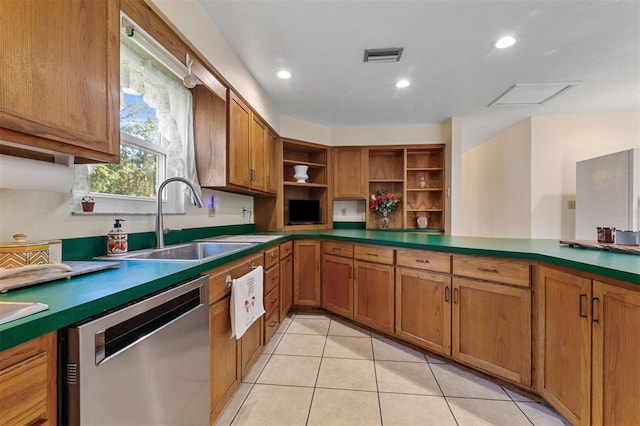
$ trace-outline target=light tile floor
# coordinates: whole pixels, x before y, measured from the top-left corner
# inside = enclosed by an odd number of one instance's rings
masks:
[[[359,327],[343,319],[326,314],[291,313],[276,332],[217,420],[215,425],[330,425],[334,426],[377,425],[564,425],[569,424],[552,409],[491,381]]]

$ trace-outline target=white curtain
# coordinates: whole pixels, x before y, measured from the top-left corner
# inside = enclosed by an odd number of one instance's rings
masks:
[[[143,95],[143,100],[151,107],[157,110],[160,138],[160,144],[167,149],[167,177],[179,176],[186,178],[196,185],[198,192],[200,192],[195,164],[193,128],[193,113],[191,92],[184,87],[183,83],[165,69],[159,69],[154,62],[143,58],[141,54],[135,52],[138,48],[129,40],[123,39],[121,44],[120,79],[122,88]],[[125,104],[121,99],[121,105]]]

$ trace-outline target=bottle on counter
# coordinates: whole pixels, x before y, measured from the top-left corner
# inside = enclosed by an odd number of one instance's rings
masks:
[[[125,221],[122,219],[116,219],[113,227],[107,236],[107,256],[117,256],[122,255],[127,253],[128,247],[128,240],[127,242],[128,234],[123,230],[121,222]]]

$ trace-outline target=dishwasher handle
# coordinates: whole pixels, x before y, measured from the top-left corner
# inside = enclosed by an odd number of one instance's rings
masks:
[[[190,290],[149,309],[139,313],[107,328],[95,332],[95,364],[100,365],[114,358],[148,338],[206,303],[206,295],[205,286],[199,286]],[[141,304],[146,302],[142,300]]]

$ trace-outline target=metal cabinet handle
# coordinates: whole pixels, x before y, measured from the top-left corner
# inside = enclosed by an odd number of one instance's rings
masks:
[[[338,248],[334,247],[333,249],[334,253],[336,251],[341,251],[341,248]]]
[[[279,279],[279,276],[277,275],[272,276],[272,281]]]
[[[379,255],[376,253],[367,252],[366,254],[370,256],[378,257],[377,256]]]
[[[349,278],[353,278],[353,268],[351,265],[349,268]]]
[[[587,294],[583,294],[585,293],[579,295],[579,316],[585,318],[589,317],[588,316],[587,313],[583,313],[583,305],[584,305],[583,301],[586,301],[587,297]]]
[[[257,268],[258,266],[254,263],[256,262],[251,262],[251,270],[253,270]]]
[[[229,275],[227,275],[225,279],[225,288],[227,289],[231,288],[233,281],[232,277]]]
[[[457,304],[458,302],[458,289],[456,288],[454,289],[453,298],[454,304]]]
[[[278,302],[278,299],[273,299],[275,300],[272,300],[271,304],[273,305],[274,304]]]
[[[449,302],[450,294],[450,290],[449,286],[446,286],[445,289],[445,302]]]
[[[275,321],[270,322],[268,326],[268,327],[272,327],[271,328],[276,326],[278,322],[274,320]]]
[[[600,300],[596,297],[592,297],[591,300],[591,312],[592,322],[599,323],[599,316],[597,319],[595,312],[596,312],[595,307],[595,302],[597,301],[599,305]]]
[[[429,260],[427,259],[420,259],[416,258],[415,261],[415,262],[420,263],[429,263]]]
[[[478,266],[478,270],[484,272],[489,272],[496,273],[498,272],[497,269],[484,267],[480,266],[479,268]]]
[[[278,256],[274,253],[271,254],[271,259],[273,259],[277,257]]]

